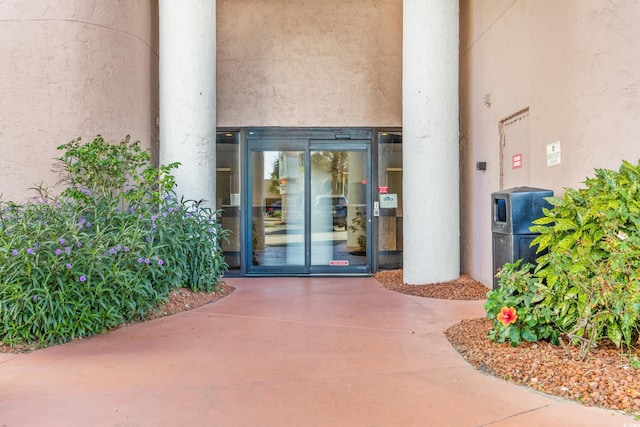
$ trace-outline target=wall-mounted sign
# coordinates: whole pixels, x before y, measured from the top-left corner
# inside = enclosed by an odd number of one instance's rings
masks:
[[[560,141],[559,141],[546,145],[547,165],[549,167],[561,164],[561,148]]]
[[[380,208],[397,208],[398,204],[397,199],[397,194],[382,194],[384,195],[380,195]]]
[[[517,169],[522,167],[523,163],[522,164],[523,161],[522,154],[520,153],[512,156],[512,169]]]
[[[330,260],[329,265],[332,266],[347,266],[349,265],[349,261],[347,260]]]
[[[381,194],[387,194],[389,189],[388,190],[388,186],[379,186],[378,189],[378,193]]]

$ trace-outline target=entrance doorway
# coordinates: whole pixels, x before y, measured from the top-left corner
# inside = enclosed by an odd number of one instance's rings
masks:
[[[250,174],[246,205],[251,207],[251,215],[246,216],[247,238],[245,242],[247,266],[247,274],[284,275],[309,274],[338,274],[371,273],[371,195],[371,135],[362,131],[350,129],[345,133],[332,131],[330,140],[327,132],[301,131],[283,136],[272,130],[255,130],[247,132],[247,170]]]

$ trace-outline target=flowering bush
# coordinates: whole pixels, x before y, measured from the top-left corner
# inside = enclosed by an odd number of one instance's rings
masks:
[[[548,289],[536,278],[531,274],[532,264],[521,265],[521,260],[511,264],[506,264],[498,274],[499,287],[489,292],[484,307],[487,312],[487,317],[493,321],[493,327],[489,333],[489,339],[498,342],[508,342],[513,346],[517,346],[523,341],[537,341],[541,339],[546,339],[558,343],[558,335],[552,324],[553,311],[544,305],[544,301],[548,293]]]
[[[494,318],[494,327],[490,332],[491,339],[516,345],[523,339],[531,341],[548,338],[554,343],[563,345],[570,355],[569,343],[579,345],[578,359],[585,359],[590,349],[606,338],[617,346],[633,347],[637,344],[640,325],[640,164],[623,163],[618,171],[597,169],[595,177],[585,180],[585,189],[567,189],[563,198],[547,198],[553,209],[543,209],[544,216],[534,221],[531,231],[540,233],[531,243],[538,246],[537,268],[532,272],[532,265],[507,264],[499,275],[500,288],[490,292],[485,307],[490,318]],[[503,307],[515,307],[517,320],[508,325],[498,322],[496,316]]]
[[[40,187],[38,196],[24,204],[0,201],[0,340],[9,343],[38,341],[46,343],[58,342],[98,333],[124,322],[139,318],[166,299],[170,290],[183,286],[198,290],[211,290],[218,286],[226,266],[218,243],[227,235],[216,221],[216,212],[192,202],[177,200],[172,190],[174,182],[170,172],[177,164],[153,168],[149,162],[149,154],[127,138],[119,144],[108,144],[99,137],[84,146],[76,140],[58,148],[65,151],[60,160],[62,177],[67,186],[60,197],[52,198]]]

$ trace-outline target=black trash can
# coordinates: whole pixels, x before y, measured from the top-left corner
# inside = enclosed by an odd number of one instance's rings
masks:
[[[511,263],[523,258],[523,264],[528,262],[534,264],[536,259],[536,247],[530,247],[531,241],[538,235],[529,230],[535,220],[543,216],[542,208],[552,208],[545,198],[554,196],[552,190],[527,187],[517,187],[491,194],[492,218],[492,242],[493,264],[493,290],[499,286],[495,274],[507,263]]]

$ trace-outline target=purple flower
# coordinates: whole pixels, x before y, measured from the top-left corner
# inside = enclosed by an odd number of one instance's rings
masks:
[[[143,219],[143,215],[141,214],[139,214],[138,219],[141,220]]]
[[[129,247],[127,246],[125,246],[124,249],[125,252],[129,252]]]
[[[152,227],[154,230],[157,226],[157,224],[155,223],[154,224],[153,222]]]
[[[82,243],[81,242],[77,242],[77,246],[79,249],[82,245]]]
[[[67,269],[71,269],[72,268],[72,264],[71,263],[67,263],[66,266]]]
[[[165,217],[165,218],[169,215],[166,213],[167,212],[163,213],[163,217]]]
[[[28,248],[27,251],[28,254],[33,254],[34,252],[33,248]]]
[[[109,251],[110,254],[113,255],[117,252],[116,251],[114,248],[110,248]]]
[[[117,245],[116,250],[116,251],[120,251],[121,249],[121,245]]]
[[[82,189],[81,191],[83,194],[90,195],[92,194],[91,190],[86,189]]]
[[[13,249],[12,254],[15,256],[17,256],[19,252],[18,251],[17,249]]]
[[[143,261],[143,260],[141,257],[137,259],[138,264],[139,263],[142,263]]]
[[[61,254],[62,250],[59,248],[58,247],[55,251],[55,256],[59,256]]]
[[[36,249],[39,247],[39,243],[36,242],[36,244],[35,242],[33,246],[35,250]]]
[[[158,260],[158,265],[162,266],[164,263],[165,262],[161,259]]]
[[[59,241],[60,244],[62,245],[66,243],[66,240],[64,238],[60,238]]]
[[[156,216],[155,215],[151,217],[151,220],[154,221],[156,220]]]
[[[68,255],[71,251],[71,247],[65,247],[65,251]]]
[[[88,279],[83,275],[81,275],[79,279],[81,283],[82,282],[84,282]]]
[[[36,295],[33,297],[33,301],[37,301],[41,299],[42,298],[38,295]]]
[[[132,215],[133,213],[134,215],[135,211],[134,207],[130,207],[129,210]]]
[[[91,227],[91,223],[89,222],[87,222],[86,225],[86,227]]]
[[[149,258],[145,258],[144,262],[147,264],[151,263],[150,262],[150,259]]]

